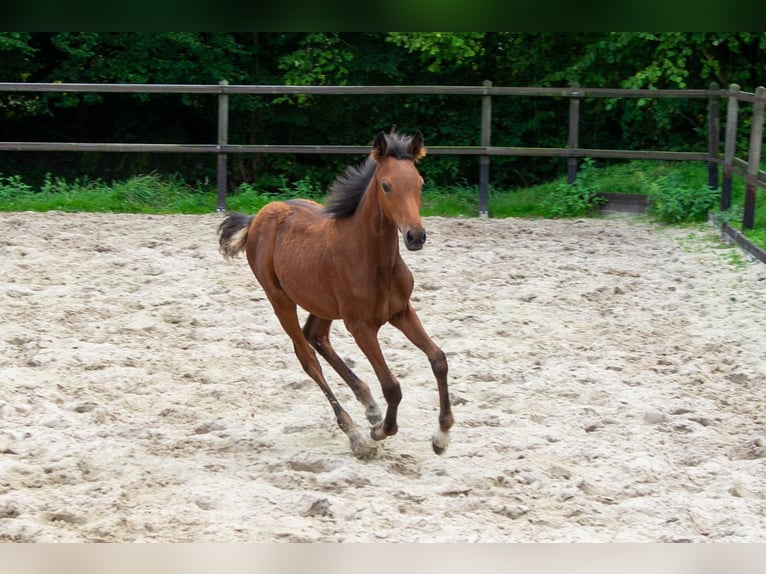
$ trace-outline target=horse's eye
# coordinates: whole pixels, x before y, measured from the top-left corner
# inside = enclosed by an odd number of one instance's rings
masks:
[[[382,182],[382,187],[385,193],[390,194],[391,192],[391,185],[387,182]]]

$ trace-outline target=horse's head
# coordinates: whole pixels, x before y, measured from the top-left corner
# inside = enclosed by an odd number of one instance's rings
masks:
[[[406,247],[410,250],[421,250],[426,240],[426,232],[423,226],[420,213],[421,192],[424,181],[414,164],[425,155],[425,151],[422,133],[418,130],[412,137],[402,137],[393,133],[387,135],[382,131],[374,139],[372,157],[377,161],[376,180],[381,207],[386,217],[396,225],[402,235]]]

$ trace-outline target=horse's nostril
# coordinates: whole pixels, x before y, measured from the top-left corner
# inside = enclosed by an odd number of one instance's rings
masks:
[[[413,234],[409,229],[406,233],[406,239],[408,243],[421,244],[425,242],[426,238],[426,234],[425,230],[422,230],[416,234]]]

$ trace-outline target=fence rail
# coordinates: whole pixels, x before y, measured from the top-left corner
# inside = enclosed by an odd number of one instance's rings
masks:
[[[319,95],[341,95],[345,94],[368,95],[394,94],[405,95],[468,95],[499,96],[566,97],[582,97],[609,98],[636,97],[705,98],[721,94],[719,89],[698,90],[670,89],[663,90],[562,87],[501,87],[489,85],[475,86],[387,86],[311,86],[289,85],[240,85],[224,83],[214,84],[131,84],[51,83],[0,83],[0,91],[15,92],[157,93],[208,94],[292,95],[312,94]]]
[[[212,94],[218,97],[218,131],[216,143],[204,144],[93,143],[89,142],[0,142],[0,151],[36,151],[180,153],[209,153],[217,155],[217,210],[226,210],[228,154],[363,154],[369,151],[368,146],[346,145],[237,145],[228,143],[229,96],[234,94],[267,95],[311,94],[320,95],[448,95],[481,97],[480,146],[429,146],[429,154],[479,156],[479,215],[486,216],[488,212],[490,158],[499,156],[560,157],[568,159],[568,182],[574,183],[577,172],[577,159],[587,157],[600,158],[687,161],[701,161],[709,163],[709,187],[718,188],[719,166],[723,166],[721,209],[730,208],[732,177],[735,173],[743,177],[746,183],[743,228],[752,230],[757,187],[766,188],[766,172],[760,170],[766,90],[761,86],[753,93],[742,92],[734,83],[726,90],[713,83],[708,90],[669,89],[665,90],[564,87],[498,87],[487,81],[481,86],[297,86],[275,85],[231,85],[224,81],[216,85],[175,84],[0,83],[0,93],[26,92],[97,93]],[[708,143],[706,152],[676,152],[657,150],[590,149],[578,147],[581,102],[589,98],[676,98],[708,100]],[[567,146],[558,148],[508,147],[491,145],[492,97],[554,97],[570,99]],[[753,112],[747,162],[735,155],[739,102],[752,104]],[[719,103],[723,99],[727,104],[724,154],[720,152],[720,133]]]

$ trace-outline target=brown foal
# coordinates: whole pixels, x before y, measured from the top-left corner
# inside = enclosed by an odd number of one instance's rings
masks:
[[[420,215],[420,199],[423,182],[415,163],[426,154],[421,133],[406,137],[393,133],[376,135],[371,154],[362,165],[349,167],[333,184],[325,206],[306,200],[279,201],[268,204],[254,217],[230,212],[218,227],[220,250],[227,259],[245,250],[249,265],[268,298],[284,330],[292,340],[297,357],[306,373],[319,385],[334,410],[339,427],[348,435],[353,453],[360,458],[370,457],[376,449],[363,438],[348,413],[342,408],[325,379],[316,355],[317,351],[347,383],[366,410],[373,440],[379,441],[397,433],[397,411],[402,395],[400,385],[386,364],[377,337],[380,327],[389,322],[427,355],[437,382],[440,402],[439,428],[432,438],[433,451],[441,455],[449,443],[449,430],[453,423],[447,385],[448,365],[443,351],[429,338],[409,300],[414,286],[412,274],[399,253],[399,232],[408,250],[421,250],[427,237]],[[335,352],[328,337],[332,321],[340,318],[368,359],[380,383],[387,406],[383,419],[368,387]],[[299,322],[297,305],[310,313],[302,329]]]

